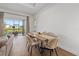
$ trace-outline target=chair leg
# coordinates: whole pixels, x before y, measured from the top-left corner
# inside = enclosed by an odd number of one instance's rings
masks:
[[[30,50],[31,46],[28,46],[28,55],[30,55],[30,52],[31,48]]]
[[[41,50],[39,46],[38,50],[41,55]]]
[[[50,56],[52,56],[53,49],[51,50],[50,51]]]
[[[51,49],[50,51],[50,57],[51,55]]]
[[[28,51],[29,53],[30,46],[28,46]]]
[[[41,56],[43,56],[44,49],[43,51],[43,49],[39,47],[39,51]]]
[[[58,54],[56,48],[55,49],[56,54],[58,57]]]
[[[6,50],[5,51],[5,56],[7,56],[7,46],[5,46]]]
[[[12,51],[13,45],[12,45],[9,52],[8,56],[10,56]]]
[[[45,55],[44,54],[44,49],[41,49],[41,56]]]
[[[32,50],[33,46],[31,46],[30,50],[31,48],[30,52],[30,56],[32,56]]]

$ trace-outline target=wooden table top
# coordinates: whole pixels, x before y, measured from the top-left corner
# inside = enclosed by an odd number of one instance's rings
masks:
[[[40,35],[38,35],[46,39],[55,39],[55,37],[50,36],[42,34]]]
[[[41,40],[52,40],[56,38],[54,37],[43,34],[31,33],[27,34],[30,35],[32,37],[34,37]]]

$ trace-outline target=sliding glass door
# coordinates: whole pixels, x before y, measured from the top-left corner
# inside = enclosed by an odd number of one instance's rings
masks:
[[[17,19],[4,19],[4,27],[5,25],[4,29],[4,33],[5,35],[9,33],[16,32],[20,33],[18,34],[23,34],[24,32],[24,24],[23,20]]]

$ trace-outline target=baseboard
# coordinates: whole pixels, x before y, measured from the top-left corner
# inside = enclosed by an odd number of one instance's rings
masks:
[[[58,46],[61,48],[77,56],[79,56],[79,53],[76,51],[75,51],[63,46]]]

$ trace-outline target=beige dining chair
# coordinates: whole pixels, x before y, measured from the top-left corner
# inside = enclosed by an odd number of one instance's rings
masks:
[[[0,50],[3,49],[1,48],[5,46],[6,48],[6,44],[7,40],[1,37],[0,38]]]
[[[10,56],[12,50],[13,44],[14,35],[12,35],[8,40],[6,44],[6,49],[5,56]]]
[[[57,48],[59,44],[59,40],[57,39],[55,39],[50,42],[49,43],[48,48],[54,50],[55,50],[57,57],[58,55]],[[50,54],[51,56],[51,52],[50,50]]]
[[[53,40],[47,43],[48,42],[45,43],[44,41],[43,47],[40,48],[44,50],[49,50],[50,51],[50,55],[51,57],[51,53],[53,52],[54,49],[57,56],[58,56],[57,48],[59,43],[58,39],[53,39]]]
[[[31,57],[32,55],[32,49],[33,47],[37,47],[39,44],[40,43],[34,40],[37,38],[33,38],[28,35],[25,36],[28,38],[28,44],[27,42],[28,46],[28,51],[30,54]]]
[[[4,46],[6,45],[7,40],[4,40],[0,41],[0,49]]]

